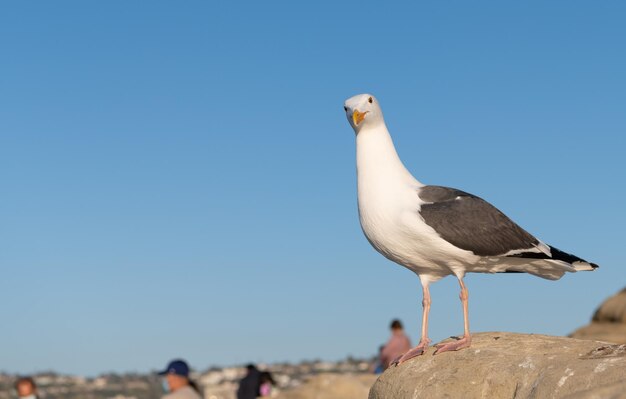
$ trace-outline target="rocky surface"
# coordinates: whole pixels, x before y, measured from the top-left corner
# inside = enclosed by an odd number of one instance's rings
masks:
[[[381,375],[372,387],[369,394],[369,399],[465,398],[573,398],[626,398],[626,345],[619,345],[561,337],[497,332],[474,334],[471,348],[455,352],[448,352],[433,356],[434,348],[430,348],[425,355],[410,360],[396,367],[390,368]]]
[[[590,324],[577,330],[569,336],[580,339],[590,339],[609,342],[620,343],[626,343],[626,288],[615,295],[606,300],[596,311]]]
[[[276,399],[364,399],[368,397],[368,391],[376,379],[376,375],[366,374],[353,375],[347,374],[322,374],[312,378],[301,386],[291,391],[286,391],[279,394]]]
[[[624,382],[613,384],[607,386],[594,388],[588,390],[582,391],[572,395],[568,395],[566,399],[622,399],[626,398],[626,380]]]

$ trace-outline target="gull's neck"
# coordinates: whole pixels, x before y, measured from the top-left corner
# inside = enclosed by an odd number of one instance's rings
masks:
[[[364,129],[359,132],[356,137],[357,157],[357,179],[359,190],[367,186],[373,185],[391,187],[400,185],[403,186],[422,186],[424,185],[414,178],[401,161],[397,153],[391,137],[384,123]]]

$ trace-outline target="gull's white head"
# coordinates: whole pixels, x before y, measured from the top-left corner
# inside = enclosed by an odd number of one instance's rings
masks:
[[[360,94],[347,99],[344,104],[344,109],[348,120],[357,135],[362,130],[384,124],[384,121],[382,111],[376,98],[370,94]]]

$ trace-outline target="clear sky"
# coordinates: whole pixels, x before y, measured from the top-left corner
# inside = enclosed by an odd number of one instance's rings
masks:
[[[461,188],[489,200],[541,240],[600,264],[598,272],[570,274],[555,283],[525,275],[469,275],[472,331],[510,331],[565,335],[588,321],[599,303],[626,285],[626,266],[623,261],[626,187],[626,7],[623,2],[359,2],[35,1],[3,3],[0,12],[0,370],[24,373],[49,369],[88,376],[107,371],[146,371],[163,367],[173,357],[185,357],[194,368],[241,363],[373,355],[387,338],[390,319],[402,318],[414,343],[419,339],[421,290],[417,276],[376,254],[362,234],[357,218],[354,135],[343,114],[344,99],[368,91],[378,97],[402,160],[421,182]],[[457,280],[448,278],[432,286],[431,333],[434,341],[463,332]]]

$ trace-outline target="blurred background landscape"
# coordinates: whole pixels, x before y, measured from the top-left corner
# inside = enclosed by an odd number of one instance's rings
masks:
[[[387,338],[390,319],[401,318],[412,341],[417,342],[421,318],[421,290],[417,276],[376,254],[361,232],[357,216],[354,135],[344,118],[343,100],[364,91],[377,95],[400,155],[409,170],[424,183],[455,187],[484,197],[545,242],[599,264],[598,272],[570,274],[556,283],[525,275],[468,275],[472,330],[567,335],[586,324],[599,305],[626,285],[622,254],[626,214],[622,208],[626,190],[626,74],[626,5],[619,2],[479,3],[273,2],[228,3],[155,1],[148,3],[63,1],[52,2],[17,2],[0,5],[0,182],[0,372],[0,398],[11,396],[11,380],[17,375],[34,375],[52,387],[81,386],[49,397],[94,397],[159,397],[158,381],[152,373],[174,358],[186,358],[200,380],[217,378],[210,369],[224,370],[224,381],[235,381],[245,363],[263,364],[294,381],[305,381],[328,368],[348,367],[357,376]],[[435,342],[463,331],[456,281],[445,279],[432,287],[431,337]],[[313,371],[286,372],[281,367],[287,364]]]
[[[287,399],[330,398],[364,398],[376,377],[371,371],[372,360],[345,359],[337,362],[312,361],[295,364],[260,365],[263,370],[270,370],[276,382],[272,396]],[[159,398],[163,393],[160,377],[154,372],[150,374],[127,373],[123,374],[110,373],[88,378],[80,376],[62,375],[52,372],[37,373],[34,378],[38,385],[39,397],[50,399],[146,399]],[[239,382],[245,375],[245,367],[229,367],[225,368],[213,367],[202,371],[197,371],[192,374],[193,380],[197,382],[205,399],[235,399]],[[12,389],[16,376],[0,374],[0,399],[14,398]]]

